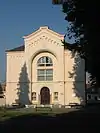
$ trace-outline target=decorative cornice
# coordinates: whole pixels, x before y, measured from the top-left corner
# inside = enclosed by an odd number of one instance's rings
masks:
[[[32,42],[28,44],[31,48],[32,47],[36,45],[40,42],[41,42],[42,39],[42,41],[45,40],[48,42],[52,44],[60,45],[60,42],[59,42],[55,40],[50,38],[50,37],[44,35],[37,38],[37,39]]]

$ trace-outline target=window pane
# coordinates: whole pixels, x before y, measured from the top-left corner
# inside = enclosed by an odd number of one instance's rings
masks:
[[[32,92],[32,100],[34,100],[35,102],[36,98],[36,92]]]
[[[58,92],[54,92],[54,95],[57,96],[58,96]]]
[[[52,81],[53,79],[53,77],[51,76],[47,76],[46,79],[48,81]]]
[[[45,57],[41,57],[38,61],[37,63],[39,64],[47,62],[45,60]]]
[[[41,57],[42,63],[46,63],[46,57]]]
[[[58,100],[58,92],[54,92],[54,100]]]
[[[45,77],[43,76],[38,76],[38,79],[36,80],[41,81],[45,81]]]
[[[43,69],[38,69],[38,77],[40,75],[44,75],[45,74],[45,70]]]
[[[46,57],[49,59],[47,59],[47,63],[52,63],[52,61],[50,57]]]
[[[53,70],[51,69],[47,69],[46,71],[46,75],[53,75]]]
[[[46,64],[46,66],[53,66],[53,64]]]
[[[46,63],[48,63],[48,57],[46,57]]]
[[[40,58],[37,63],[42,63],[42,59],[41,61],[42,58]]]
[[[38,81],[44,81],[45,79],[46,74],[44,73],[46,72],[45,69],[38,69],[37,78]]]
[[[39,66],[44,66],[46,65],[41,63],[39,64],[37,65]]]
[[[32,97],[32,100],[35,101],[36,101],[36,97]]]
[[[50,57],[48,63],[51,63],[52,65],[52,61]]]
[[[36,96],[36,92],[32,92],[32,96]]]
[[[45,57],[42,57],[38,60],[37,65],[40,66],[45,66],[43,65],[50,66],[52,66],[53,65],[52,60],[50,57],[43,56]],[[49,64],[47,65],[45,64]],[[51,64],[52,65],[50,65],[50,64]]]

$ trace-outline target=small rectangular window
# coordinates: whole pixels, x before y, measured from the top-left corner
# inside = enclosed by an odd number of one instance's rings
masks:
[[[35,101],[36,101],[36,92],[32,92],[32,100]]]
[[[57,101],[58,99],[58,92],[54,92],[54,100]]]

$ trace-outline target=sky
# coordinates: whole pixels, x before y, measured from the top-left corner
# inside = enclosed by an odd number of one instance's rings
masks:
[[[68,22],[64,20],[65,16],[65,15],[62,11],[62,6],[60,5],[54,5],[52,4],[52,0],[11,0],[0,0],[0,80],[1,82],[5,81],[6,73],[6,55],[5,50],[9,49],[14,48],[23,44],[24,43],[23,38],[24,35],[27,35],[33,32],[41,26],[49,26],[50,28],[51,29],[59,33],[64,34],[68,31],[66,29],[68,25]],[[68,40],[68,42],[71,42],[71,40]]]

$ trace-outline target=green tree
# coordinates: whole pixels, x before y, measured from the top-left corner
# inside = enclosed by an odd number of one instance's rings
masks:
[[[99,1],[95,0],[96,1],[89,1],[91,0],[86,1],[82,0],[67,0],[67,2],[63,3],[62,7],[63,9],[63,11],[66,15],[65,20],[66,20],[70,23],[70,27],[67,28],[67,34],[69,37],[70,38],[72,37],[72,33],[75,38],[75,42],[73,45],[69,44],[64,41],[65,47],[66,45],[68,49],[73,51],[75,52],[77,51],[80,55],[81,57],[85,59],[86,63],[86,71],[88,71],[91,75],[91,79],[93,82],[91,83],[95,83],[100,86],[100,61],[99,56],[100,58],[100,52],[99,48],[100,42],[99,38],[100,34],[100,14],[99,16],[100,10],[100,6]]]

